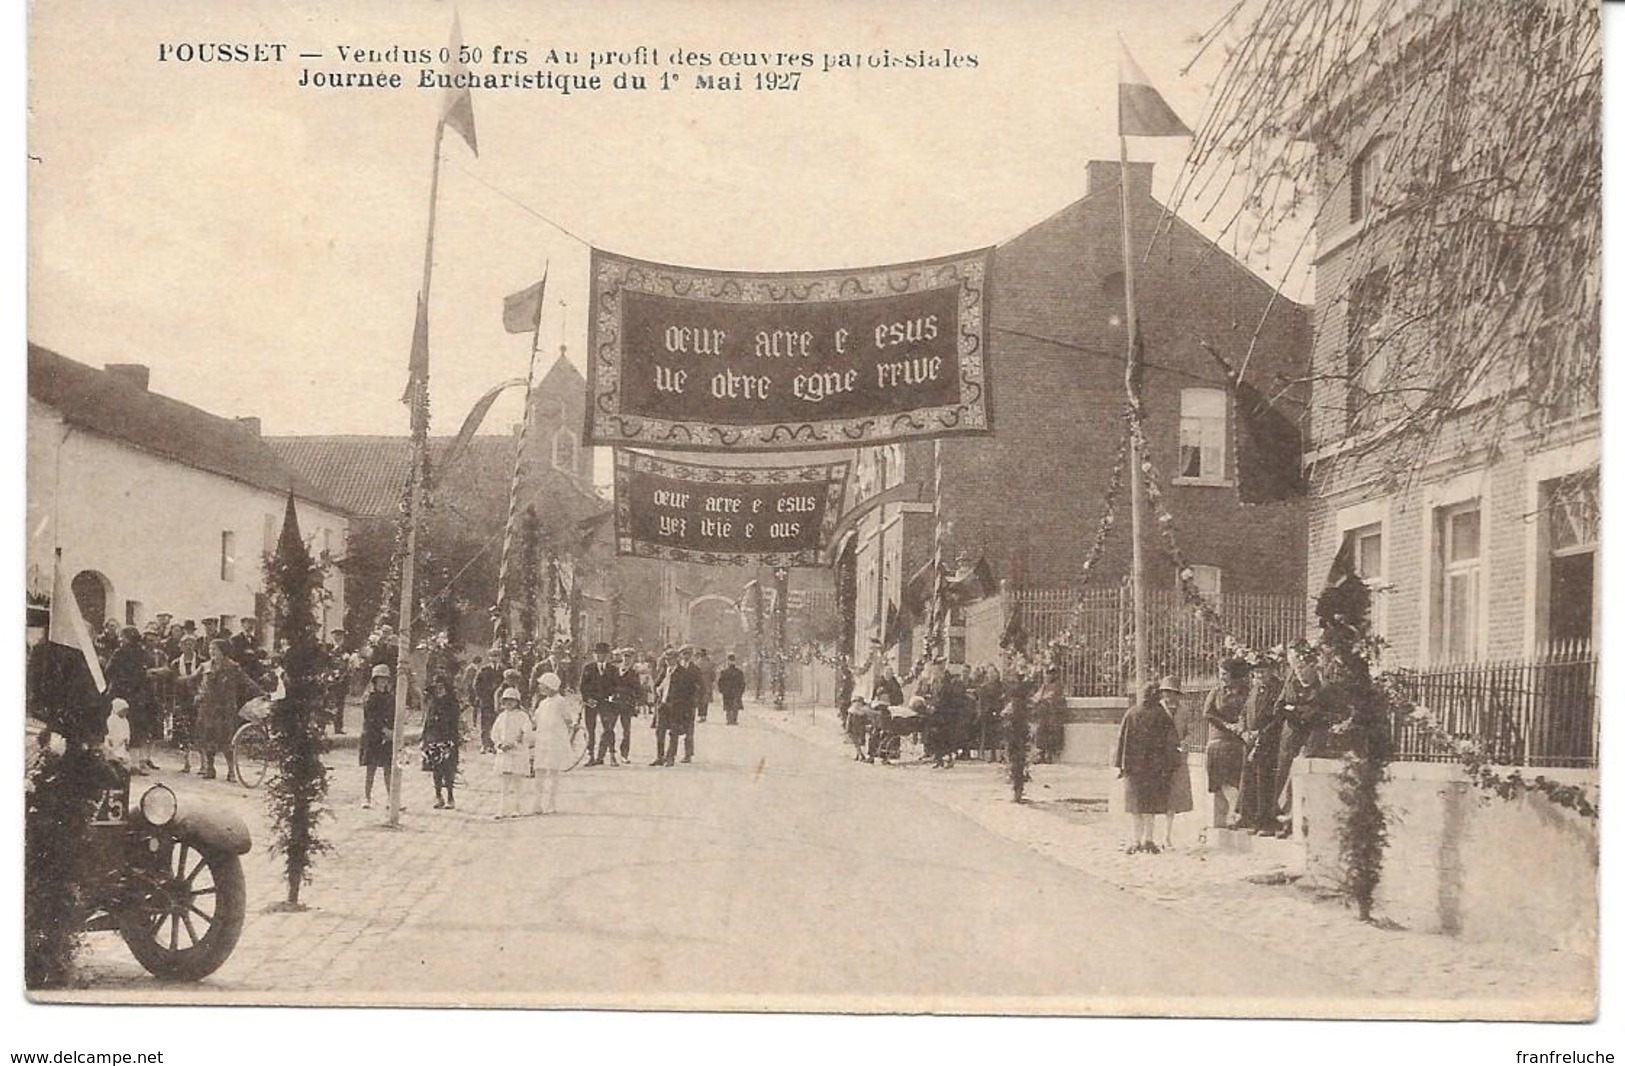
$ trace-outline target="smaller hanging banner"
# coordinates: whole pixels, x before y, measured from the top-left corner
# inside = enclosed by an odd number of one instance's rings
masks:
[[[822,566],[822,553],[841,513],[849,464],[845,460],[788,467],[723,467],[694,465],[621,449],[615,452],[615,504],[618,554],[713,565]]]
[[[752,451],[827,450],[905,439],[988,433],[992,431],[986,334],[991,249],[933,260],[878,267],[803,273],[750,273],[715,271],[641,261],[593,249],[586,432],[592,444],[649,446],[665,450]]]

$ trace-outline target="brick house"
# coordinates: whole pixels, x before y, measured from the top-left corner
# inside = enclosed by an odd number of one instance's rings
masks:
[[[1396,210],[1413,181],[1426,181],[1407,162],[1431,134],[1397,130],[1400,105],[1374,91],[1353,95],[1314,127],[1319,199],[1313,377],[1305,466],[1310,480],[1308,582],[1313,590],[1345,546],[1361,575],[1388,590],[1375,599],[1373,626],[1387,642],[1382,666],[1414,673],[1420,696],[1454,733],[1488,742],[1499,760],[1550,765],[1589,765],[1595,756],[1595,647],[1597,638],[1600,427],[1597,397],[1579,388],[1556,413],[1537,418],[1522,362],[1585,362],[1585,350],[1566,352],[1567,359],[1541,360],[1539,345],[1552,343],[1543,328],[1502,330],[1498,346],[1470,359],[1441,359],[1430,324],[1456,308],[1406,306],[1406,295],[1417,288],[1396,231],[1407,216]],[[1476,366],[1474,379],[1422,443],[1395,431],[1410,414],[1405,393],[1439,389],[1438,367],[1458,364]],[[1440,62],[1425,35],[1381,69],[1394,82],[1400,65]],[[1560,287],[1569,292],[1595,285],[1599,263],[1575,263]],[[1486,295],[1468,314],[1497,322],[1508,301]],[[1527,213],[1513,207],[1507,247],[1535,226],[1517,224]],[[1540,181],[1526,180],[1511,193],[1535,205]]]
[[[995,411],[992,436],[941,441],[945,560],[984,558],[996,578],[1024,588],[1077,588],[1095,532],[1123,431],[1125,350],[1119,163],[1095,161],[1088,164],[1086,196],[995,249],[991,297],[989,355]],[[1312,317],[1153,199],[1151,163],[1131,163],[1128,168],[1130,224],[1137,254],[1136,293],[1146,347],[1144,398],[1150,458],[1161,474],[1178,539],[1204,593],[1223,595],[1286,594],[1302,600],[1305,521],[1302,500],[1245,506],[1238,500],[1235,413],[1221,369],[1202,346],[1210,345],[1268,395],[1302,375],[1308,361]],[[933,556],[932,485],[936,444],[920,442],[861,449],[855,467],[855,505],[888,489],[910,498],[880,506],[859,520],[837,552],[837,578],[847,580],[855,600],[855,645],[860,659],[894,607],[907,625],[905,585]],[[1088,586],[1111,594],[1131,569],[1130,515],[1125,480],[1114,527]],[[1176,611],[1177,569],[1154,531],[1147,532],[1149,585]],[[1296,392],[1288,390],[1279,403],[1296,418]],[[905,665],[917,649],[905,636],[900,657]]]

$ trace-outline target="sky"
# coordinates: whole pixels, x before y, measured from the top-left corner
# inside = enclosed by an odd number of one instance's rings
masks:
[[[524,374],[532,338],[502,331],[500,301],[549,270],[541,371],[562,347],[583,370],[589,244],[641,258],[717,268],[781,270],[870,265],[943,255],[1009,239],[1082,195],[1085,161],[1118,156],[1115,122],[1117,34],[1188,124],[1200,118],[1216,64],[1179,74],[1223,6],[1210,0],[1000,4],[495,3],[473,0],[459,7],[464,43],[483,52],[479,73],[519,70],[588,74],[589,51],[657,50],[660,66],[610,66],[651,78],[647,91],[474,91],[479,157],[452,133],[444,142],[429,304],[435,431],[453,432],[477,397],[496,382]],[[422,64],[346,64],[337,47],[437,49],[448,42],[453,11],[445,2],[242,3],[136,0],[106,19],[104,1],[48,0],[32,12],[29,70],[29,339],[85,363],[138,362],[152,366],[152,388],[222,415],[259,415],[267,434],[405,433],[401,391],[423,261],[439,90],[411,87]],[[693,88],[694,68],[670,65],[671,51],[710,52],[718,72],[724,51],[812,52],[814,62],[793,91],[755,91],[748,66],[744,92]],[[977,64],[948,70],[823,70],[823,54],[885,51],[972,54]],[[287,61],[266,64],[179,62],[180,44],[215,41],[285,43]],[[410,86],[396,91],[299,87],[304,67],[316,72],[398,70]],[[1189,142],[1139,139],[1131,155],[1157,163],[1156,188],[1166,198]],[[510,392],[485,425],[500,432],[519,417],[521,400]],[[493,63],[496,47],[527,52],[527,67]],[[578,65],[544,65],[548,49],[576,51]],[[672,90],[655,88],[662,72],[678,75]]]

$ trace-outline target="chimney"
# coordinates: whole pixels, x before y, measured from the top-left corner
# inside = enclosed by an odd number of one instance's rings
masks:
[[[262,426],[261,419],[257,416],[237,416],[235,421],[254,436],[258,437],[262,435]]]
[[[1086,165],[1086,195],[1109,192],[1115,195],[1119,187],[1122,165],[1119,161],[1091,160]],[[1152,198],[1152,174],[1153,164],[1149,162],[1130,162],[1127,166],[1129,194],[1131,198]]]
[[[143,391],[148,391],[150,376],[150,368],[144,364],[130,363],[111,363],[105,365],[104,369],[110,375],[116,379]]]

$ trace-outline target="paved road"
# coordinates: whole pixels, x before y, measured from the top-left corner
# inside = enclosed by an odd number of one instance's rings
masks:
[[[379,812],[358,810],[358,777],[352,753],[336,753],[334,852],[319,864],[304,914],[264,913],[279,895],[273,863],[260,848],[248,861],[253,912],[237,954],[206,984],[158,990],[182,1000],[476,1002],[760,1008],[939,1009],[1103,1011],[1316,1013],[1315,1003],[1364,994],[1320,970],[1056,864],[935,804],[901,782],[898,771],[858,764],[757,721],[730,728],[714,720],[701,727],[696,764],[648,768],[651,733],[641,728],[633,740],[645,754],[630,767],[578,770],[565,776],[560,815],[493,822],[494,791],[485,759],[466,760],[470,783],[456,812],[429,811],[427,776],[409,770],[406,829],[379,829]],[[150,995],[154,988],[116,941],[101,935],[91,954],[92,996]],[[257,840],[265,840],[259,797],[214,790],[254,820]],[[193,794],[205,786],[177,778]]]

